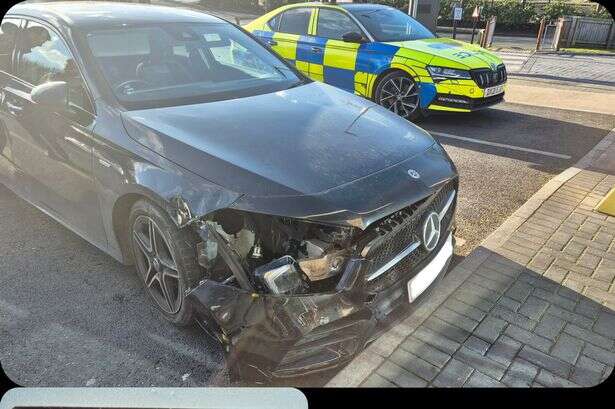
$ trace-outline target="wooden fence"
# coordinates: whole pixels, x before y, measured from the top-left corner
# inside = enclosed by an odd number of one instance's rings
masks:
[[[555,48],[568,47],[586,46],[608,48],[615,48],[615,21],[611,19],[600,19],[587,17],[573,16],[566,16],[559,19],[558,24],[558,34],[555,40]]]

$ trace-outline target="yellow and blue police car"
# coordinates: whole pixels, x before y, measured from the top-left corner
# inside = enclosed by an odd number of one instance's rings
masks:
[[[446,38],[439,38],[410,16],[390,6],[371,4],[352,4],[302,3],[283,6],[256,19],[244,27],[310,78],[330,84],[373,100],[377,103],[410,120],[416,119],[429,110],[467,112],[493,105],[503,100],[507,77],[506,68],[499,57],[478,46]]]

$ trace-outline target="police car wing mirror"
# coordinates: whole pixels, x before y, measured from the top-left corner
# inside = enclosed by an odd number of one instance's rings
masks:
[[[342,36],[342,40],[345,42],[354,43],[362,43],[366,41],[364,37],[361,33],[357,32],[348,32]]]

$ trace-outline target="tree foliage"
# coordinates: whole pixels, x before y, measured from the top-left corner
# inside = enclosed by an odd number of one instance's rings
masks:
[[[463,22],[459,25],[468,27],[472,25],[472,14],[475,6],[483,6],[482,17],[496,16],[498,28],[521,29],[534,27],[541,18],[545,17],[550,20],[554,20],[563,15],[581,15],[605,18],[610,18],[608,11],[603,7],[598,10],[594,7],[589,7],[561,0],[553,0],[549,3],[539,6],[528,0],[463,0]],[[206,7],[257,13],[261,13],[275,9],[283,5],[302,2],[308,0],[264,0],[264,6],[260,5],[258,0],[200,0],[201,4]],[[438,19],[438,25],[452,25],[452,7],[455,2],[459,4],[460,0],[440,0],[441,7]],[[382,4],[397,8],[405,12],[408,12],[409,0],[371,0],[367,2]]]

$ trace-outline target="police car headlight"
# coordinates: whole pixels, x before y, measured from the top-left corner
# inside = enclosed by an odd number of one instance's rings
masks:
[[[427,70],[428,70],[433,79],[471,79],[469,71],[442,67],[432,66],[427,66]]]

